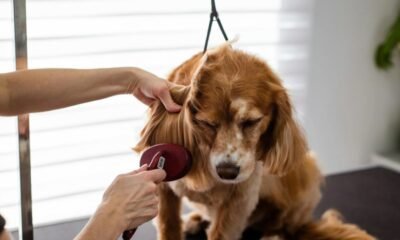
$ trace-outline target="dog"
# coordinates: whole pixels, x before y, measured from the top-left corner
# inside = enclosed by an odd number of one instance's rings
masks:
[[[207,52],[197,54],[175,69],[167,79],[176,85],[171,89],[172,99],[183,106],[181,113],[168,113],[161,103],[156,102],[151,107],[148,121],[141,133],[141,139],[134,149],[139,152],[150,146],[160,143],[174,143],[185,147],[194,155],[192,168],[185,178],[169,183],[162,183],[158,188],[160,200],[157,224],[159,240],[183,240],[185,232],[194,234],[204,228],[204,222],[209,222],[207,229],[207,240],[239,240],[247,227],[261,232],[264,239],[335,240],[369,240],[376,239],[356,226],[342,222],[340,214],[332,210],[325,213],[321,220],[315,221],[312,217],[313,210],[321,198],[320,190],[323,179],[314,157],[308,147],[302,130],[295,119],[290,98],[280,79],[263,60],[225,44]],[[195,209],[184,222],[181,217],[181,208],[183,198]]]

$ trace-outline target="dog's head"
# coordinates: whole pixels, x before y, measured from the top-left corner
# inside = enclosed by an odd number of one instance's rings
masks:
[[[292,107],[288,96],[280,80],[262,60],[238,50],[233,50],[228,44],[204,54],[198,54],[177,68],[169,77],[169,81],[187,85],[183,87],[176,87],[171,90],[174,100],[183,105],[182,111],[178,114],[167,113],[161,103],[157,103],[151,108],[150,119],[142,132],[142,138],[135,150],[140,150],[148,146],[164,142],[180,144],[189,149],[194,157],[194,167],[188,177],[195,177],[194,181],[201,182],[207,182],[207,178],[211,178],[220,182],[229,183],[236,183],[246,180],[253,173],[257,161],[262,161],[271,174],[284,175],[303,159],[307,149],[306,143],[300,130],[293,118]]]

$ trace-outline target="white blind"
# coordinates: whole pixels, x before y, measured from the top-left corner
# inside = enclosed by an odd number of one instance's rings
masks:
[[[8,222],[8,226],[14,227],[17,225],[19,217],[19,176],[16,167],[18,164],[18,144],[16,131],[17,127],[17,121],[16,117],[7,117],[9,118],[0,117],[0,214],[4,215]],[[15,69],[14,58],[14,53],[13,34],[14,36],[12,17],[12,1],[8,1],[0,0],[0,72],[7,72]]]
[[[30,68],[58,67],[81,68],[124,66],[135,66],[143,68],[163,77],[176,66],[197,52],[202,51],[209,18],[210,2],[195,0],[146,0],[27,0],[28,30],[28,55]],[[89,216],[99,203],[103,191],[117,174],[126,172],[138,166],[138,157],[129,149],[137,142],[145,113],[146,108],[131,96],[120,96],[50,112],[31,115],[31,133],[33,205],[33,219],[35,225]],[[308,69],[308,47],[311,31],[311,20],[312,0],[216,0],[217,5],[223,25],[230,39],[239,34],[240,39],[236,46],[256,54],[267,60],[281,76],[290,90],[301,117]],[[18,163],[16,155],[17,147],[15,118],[0,118],[0,211],[9,221],[10,226],[18,226],[18,199],[19,193],[17,173]],[[14,67],[13,40],[11,0],[0,0],[0,71],[11,71]],[[211,47],[224,41],[215,23],[210,42]]]

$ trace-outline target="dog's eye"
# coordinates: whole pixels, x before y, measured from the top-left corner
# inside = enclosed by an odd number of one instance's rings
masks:
[[[251,119],[245,120],[240,123],[241,128],[244,129],[249,128],[254,126],[259,122],[260,122],[262,118],[261,117],[256,119]]]
[[[219,124],[213,122],[209,122],[204,120],[197,120],[197,122],[204,126],[214,130],[218,128],[219,126]]]

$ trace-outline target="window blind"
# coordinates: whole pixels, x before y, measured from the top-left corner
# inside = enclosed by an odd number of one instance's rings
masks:
[[[18,164],[18,148],[17,125],[17,117],[0,117],[0,213],[7,219],[7,226],[16,227],[18,223],[19,215],[19,176],[16,167]],[[8,1],[0,0],[0,73],[15,70],[14,46],[13,39],[14,34],[12,12],[12,1]]]
[[[175,67],[194,54],[202,50],[206,33],[211,5],[209,1],[187,0],[146,0],[27,0],[28,50],[29,68],[47,68],[51,67],[82,68],[137,66],[164,77]],[[116,175],[127,172],[138,166],[138,157],[130,150],[138,140],[140,130],[144,123],[146,107],[131,96],[125,95],[59,110],[31,115],[31,133],[33,220],[35,225],[39,225],[86,217],[94,211],[105,189]],[[239,39],[235,46],[253,53],[267,60],[280,75],[289,89],[301,118],[303,106],[308,68],[308,46],[311,33],[311,22],[312,0],[217,0],[216,4],[225,29],[230,39],[238,35]],[[19,200],[16,119],[2,117],[0,121],[0,211],[9,220],[9,226],[17,227],[19,216]],[[0,0],[0,72],[10,71],[14,68],[12,11],[11,0]],[[213,26],[209,48],[223,42],[223,38],[217,27]]]

